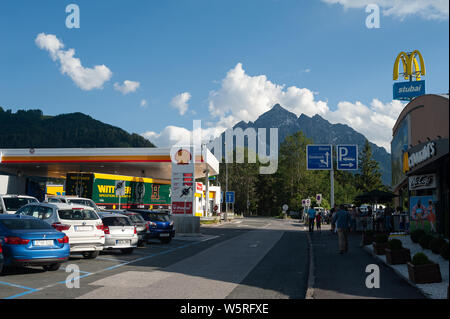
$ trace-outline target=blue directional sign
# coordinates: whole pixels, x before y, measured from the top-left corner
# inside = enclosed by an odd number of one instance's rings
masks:
[[[337,145],[336,147],[337,165],[337,169],[340,170],[357,170],[358,168],[358,146],[356,145]]]
[[[235,192],[233,191],[229,191],[227,192],[226,193],[226,203],[234,203],[235,201]]]
[[[307,145],[306,153],[307,157],[307,170],[332,170],[332,145]]]

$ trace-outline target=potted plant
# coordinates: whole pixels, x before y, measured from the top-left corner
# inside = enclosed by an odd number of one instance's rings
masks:
[[[375,237],[373,244],[373,248],[376,255],[384,255],[385,253],[385,249],[387,248],[388,242],[388,235],[386,234],[377,234]]]
[[[419,239],[419,245],[424,249],[429,249],[430,247],[430,243],[433,239],[434,237],[430,235],[426,234],[423,234]]]
[[[416,229],[410,233],[411,240],[415,243],[419,243],[419,238],[426,234],[424,230],[420,229]]]
[[[430,241],[429,246],[429,247],[434,254],[440,254],[441,247],[445,244],[446,244],[446,241],[442,238],[438,237],[440,238],[434,238]]]
[[[442,282],[442,279],[440,271],[439,264],[433,262],[429,260],[427,256],[423,253],[419,252],[414,255],[412,261],[407,263],[409,278],[412,282],[420,284],[429,283],[437,283]]]
[[[371,230],[367,230],[362,233],[362,237],[363,245],[369,245],[373,243],[374,239],[374,232]]]
[[[403,247],[402,244],[401,240],[397,239],[392,239],[388,241],[388,246],[385,250],[386,259],[388,264],[394,265],[401,264],[406,264],[406,263],[411,261],[411,257],[410,250],[406,248]]]

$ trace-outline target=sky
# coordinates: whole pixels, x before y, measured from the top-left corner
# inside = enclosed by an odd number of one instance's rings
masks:
[[[405,103],[392,99],[392,73],[394,61],[399,52],[419,50],[425,59],[427,93],[449,93],[449,2],[445,0],[193,0],[107,0],[49,0],[43,1],[1,0],[0,5],[0,107],[14,111],[21,109],[40,109],[47,115],[82,112],[98,120],[144,136],[160,147],[168,146],[187,136],[194,120],[201,120],[205,138],[210,139],[240,121],[252,121],[278,103],[298,116],[303,113],[309,116],[318,114],[333,123],[347,124],[376,144],[390,150],[393,126]],[[379,28],[367,28],[366,21],[373,11],[365,12],[368,4],[376,4],[380,10]],[[65,22],[75,23],[73,9],[65,10],[69,4],[75,4],[79,10],[79,28],[68,28]]]

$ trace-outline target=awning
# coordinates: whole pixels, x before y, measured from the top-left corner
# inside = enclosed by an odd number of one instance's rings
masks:
[[[42,177],[65,178],[67,172],[91,172],[153,178],[171,180],[171,167],[170,148],[56,148],[54,149],[0,149],[0,172],[23,176],[37,176]],[[205,176],[204,172],[208,167],[210,175],[219,175],[219,162],[209,150],[205,148],[202,154],[197,155],[195,167],[197,179]]]

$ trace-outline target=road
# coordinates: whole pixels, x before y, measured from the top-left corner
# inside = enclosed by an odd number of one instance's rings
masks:
[[[420,294],[401,280],[388,268],[381,265],[382,285],[380,289],[368,289],[365,285],[365,265],[378,262],[359,248],[355,238],[351,239],[350,253],[346,256],[338,255],[334,235],[325,230],[321,233],[309,234],[298,220],[282,220],[270,218],[246,218],[219,225],[201,226],[201,236],[190,237],[176,236],[170,244],[162,244],[156,241],[144,248],[137,249],[130,256],[117,253],[104,252],[94,261],[73,257],[57,272],[45,272],[38,268],[23,268],[0,278],[0,298],[19,299],[61,298],[93,299],[114,298],[123,299],[263,299],[302,299],[311,291],[314,298],[423,298]],[[69,275],[79,278],[79,288],[68,288],[65,283]],[[315,285],[308,290],[310,265]],[[79,267],[79,273],[65,272],[74,266]],[[310,246],[314,254],[310,255]],[[314,257],[310,264],[310,256]]]

